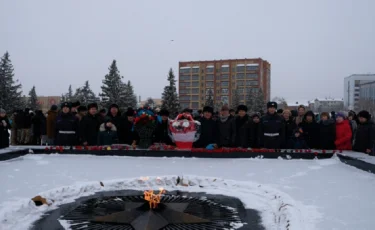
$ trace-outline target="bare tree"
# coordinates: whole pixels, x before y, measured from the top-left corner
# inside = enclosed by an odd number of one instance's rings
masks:
[[[285,99],[286,98],[280,97],[275,97],[271,100],[277,103],[278,104],[278,108],[281,109],[287,109],[288,107],[288,105]]]

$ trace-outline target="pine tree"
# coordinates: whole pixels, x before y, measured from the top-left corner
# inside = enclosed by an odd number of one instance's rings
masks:
[[[33,86],[31,90],[29,92],[29,97],[27,105],[28,107],[29,108],[34,111],[39,109],[38,99],[37,96],[35,86]]]
[[[234,95],[233,93],[232,99],[231,108],[235,110],[237,110],[237,108],[240,104],[240,99],[239,90],[238,87],[235,91],[234,89]]]
[[[25,102],[22,96],[21,84],[18,84],[18,80],[14,81],[14,71],[13,66],[11,62],[9,53],[7,51],[3,56],[0,61],[0,108],[2,108],[8,112],[16,108],[20,109],[25,106]]]
[[[155,107],[155,103],[153,99],[150,97],[149,97],[146,102],[144,106],[147,107],[149,107],[153,109]]]
[[[208,93],[207,98],[206,96],[205,106],[209,106],[213,108],[214,108],[214,100],[213,96],[214,98],[213,91],[210,89],[209,88]]]
[[[167,109],[170,113],[172,116],[176,113],[179,112],[180,105],[179,104],[178,96],[176,86],[176,82],[174,74],[172,68],[169,70],[168,79],[169,85],[164,87],[164,91],[162,94],[162,109]]]
[[[72,86],[70,85],[69,84],[68,93],[64,94],[62,94],[61,101],[64,102],[68,101],[71,102],[75,100],[73,93]]]
[[[137,106],[137,98],[134,92],[133,86],[132,85],[130,81],[130,80],[126,83],[128,84],[124,84],[124,89],[125,87],[124,94],[125,92],[124,99],[124,107],[126,108],[130,107],[135,109]]]
[[[262,90],[262,89],[258,88],[260,89],[256,91],[248,94],[246,98],[246,105],[248,108],[250,112],[258,112],[263,111],[264,108],[266,103],[265,104],[264,96]]]
[[[98,102],[98,100],[95,94],[91,89],[89,83],[89,81],[86,81],[83,87],[78,88],[75,93],[74,98],[79,101],[83,104],[87,104],[86,105],[90,103]]]
[[[125,96],[127,89],[126,85],[122,81],[122,77],[117,67],[116,60],[113,60],[112,63],[109,68],[109,72],[106,76],[105,74],[105,79],[102,81],[103,85],[101,86],[102,92],[102,93],[98,95],[101,97],[102,106],[107,107],[108,107],[112,104],[117,104],[121,108],[125,108],[126,106]]]

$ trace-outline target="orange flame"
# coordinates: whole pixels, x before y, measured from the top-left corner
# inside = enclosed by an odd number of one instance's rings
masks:
[[[148,190],[144,191],[144,199],[148,201],[150,206],[150,209],[155,209],[160,202],[162,194],[166,193],[164,192],[166,191],[162,188],[160,188],[158,194],[154,194],[154,191],[152,190]]]

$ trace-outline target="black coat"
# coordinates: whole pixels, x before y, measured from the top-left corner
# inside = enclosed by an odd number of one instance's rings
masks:
[[[234,146],[236,134],[236,129],[235,125],[234,118],[230,117],[228,117],[226,121],[222,122],[220,118],[216,121],[217,123],[217,131],[216,142],[219,147],[230,147]]]
[[[78,120],[75,116],[70,113],[60,113],[56,120],[56,133],[55,144],[61,146],[73,146],[77,144],[78,144],[78,131],[79,129],[78,124]]]
[[[261,123],[255,123],[252,121],[250,122],[249,135],[249,139],[250,147],[253,148],[260,148],[260,127]]]
[[[17,129],[24,129],[25,117],[25,113],[22,111],[18,111],[13,122],[16,123]]]
[[[167,145],[174,145],[174,144],[169,134],[169,126],[168,119],[167,121],[157,122],[156,128],[155,128],[153,136],[153,142],[156,143],[163,143]]]
[[[24,113],[24,118],[23,116],[24,122],[24,127],[22,128],[26,129],[30,129],[32,124],[32,115],[29,113]]]
[[[0,117],[0,149],[3,148],[9,147],[9,132],[8,132],[11,128],[11,126],[9,120],[7,116],[3,117],[5,118]],[[6,125],[3,124],[5,123]]]
[[[319,124],[315,122],[315,120],[314,119],[311,123],[304,121],[298,125],[300,126],[298,127],[302,128],[303,133],[303,137],[307,143],[308,147],[312,149],[318,149],[319,147]]]
[[[31,122],[32,120],[33,135],[38,137],[42,135],[46,135],[46,118],[43,114],[42,112],[37,112],[35,116],[33,116]]]
[[[194,141],[193,147],[198,148],[205,148],[210,144],[215,144],[216,140],[216,129],[217,131],[216,123],[217,122],[212,119],[207,119],[203,118],[199,121],[201,122],[200,131],[200,135],[199,139],[195,142]]]
[[[115,126],[114,127],[113,125],[111,129],[107,129],[105,128],[105,124],[103,123],[100,127],[98,137],[98,145],[102,146],[105,145],[110,145],[117,144],[118,142],[117,130]]]
[[[99,128],[101,124],[101,121],[97,115],[94,116],[90,114],[84,116],[80,122],[79,125],[79,130],[80,142],[82,143],[87,142],[87,145],[92,146],[98,145],[97,144],[97,139],[99,131]]]
[[[114,116],[109,112],[107,115],[108,118],[111,119],[112,123],[116,126],[118,139],[120,144],[125,144],[126,138],[125,139],[126,135],[125,118],[126,117],[121,116],[120,110],[116,116]]]
[[[319,124],[319,136],[318,134],[319,140],[319,148],[322,149],[328,150],[332,150],[336,149],[335,143],[336,137],[336,130],[335,121],[331,119],[330,119],[326,121],[320,121]]]
[[[235,142],[234,146],[237,147],[248,148],[250,144],[250,117],[247,115],[245,115],[245,116],[241,118],[242,117],[237,116],[234,121],[235,125],[236,134],[235,138]]]
[[[124,127],[125,139],[124,143],[130,145],[135,141],[138,143],[139,141],[139,137],[137,133],[134,128],[134,123],[128,121],[126,117],[125,116]]]
[[[301,137],[297,138],[298,137],[292,137],[292,138],[288,140],[287,148],[292,149],[307,149],[309,148],[305,140]]]
[[[276,113],[272,114],[267,113],[266,115],[262,117],[261,121],[260,136],[259,134],[260,142],[260,146],[265,148],[272,149],[279,149],[283,146],[285,146],[285,127],[283,122],[283,118],[277,114]]]
[[[366,152],[366,148],[372,150],[372,154],[374,154],[375,134],[375,125],[373,122],[369,121],[363,124],[359,123],[358,127],[356,132],[354,145],[353,148],[354,151],[362,152]]]
[[[289,120],[285,120],[284,118],[283,122],[285,127],[285,143],[288,143],[288,139],[289,140],[294,137],[294,131],[297,127],[296,123],[294,119],[290,118]]]

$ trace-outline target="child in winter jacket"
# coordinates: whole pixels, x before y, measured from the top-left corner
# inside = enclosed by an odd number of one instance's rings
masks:
[[[106,145],[110,145],[118,143],[117,129],[116,129],[115,125],[113,125],[111,121],[107,120],[105,123],[101,124],[100,129],[99,127],[98,141],[98,145],[102,145],[100,146]]]
[[[288,142],[288,148],[291,149],[309,149],[309,148],[306,142],[303,138],[300,129],[296,129],[294,132],[294,137],[291,138]]]
[[[335,141],[336,149],[341,150],[351,150],[352,148],[352,131],[348,120],[345,120],[345,115],[340,112],[336,114],[336,139]]]

